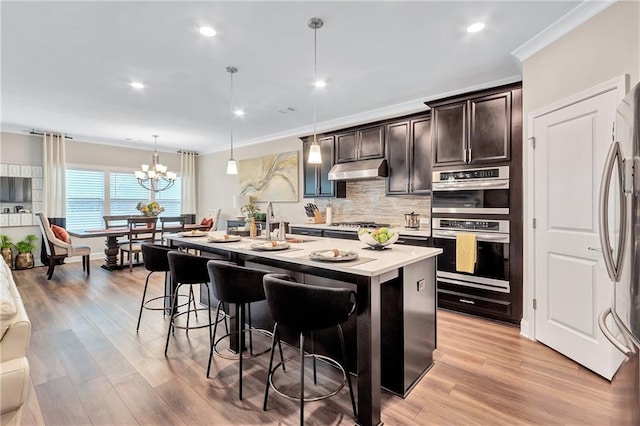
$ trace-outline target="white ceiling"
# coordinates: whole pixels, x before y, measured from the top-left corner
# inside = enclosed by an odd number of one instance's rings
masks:
[[[158,150],[183,148],[204,153],[228,149],[230,126],[229,107],[230,95],[228,65],[240,68],[234,78],[235,104],[246,111],[245,117],[233,119],[237,146],[281,136],[309,134],[312,130],[313,31],[306,25],[310,17],[321,17],[326,24],[318,32],[318,76],[327,78],[328,86],[317,91],[318,128],[333,128],[395,114],[414,112],[424,108],[424,101],[455,92],[520,80],[520,62],[510,53],[578,5],[579,1],[355,2],[20,2],[1,1],[1,124],[4,131],[22,132],[33,128],[67,133],[75,139],[140,147],[153,146],[152,134],[159,133]],[[219,35],[207,39],[197,32],[198,25],[212,25]],[[477,21],[486,22],[485,31],[468,35],[465,27]],[[148,87],[139,92],[128,85],[133,80],[143,81]],[[286,115],[278,111],[289,106],[296,110]]]

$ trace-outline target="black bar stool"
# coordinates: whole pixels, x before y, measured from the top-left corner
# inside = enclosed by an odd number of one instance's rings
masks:
[[[172,299],[171,315],[165,348],[165,355],[167,354],[170,337],[175,328],[185,329],[187,334],[190,329],[195,329],[208,327],[210,341],[211,345],[213,341],[213,325],[224,320],[226,325],[226,315],[221,318],[216,317],[215,323],[212,321],[210,305],[210,301],[209,277],[207,267],[207,262],[211,259],[176,251],[170,251],[167,255],[171,273],[175,286]],[[192,286],[203,284],[206,288],[209,307],[204,308],[188,309],[184,312],[177,312],[176,308],[179,290],[181,286],[186,285]],[[208,323],[203,325],[190,326],[190,315],[193,311],[197,319],[197,312],[206,310],[208,314]],[[186,326],[176,325],[175,320],[179,317],[186,314],[187,316]]]
[[[154,307],[153,304],[156,300],[162,300],[164,301],[168,299],[170,304],[172,299],[172,295],[164,295],[145,300],[149,279],[154,272],[165,272],[165,285],[168,277],[167,274],[170,270],[167,254],[173,249],[165,246],[148,243],[142,243],[141,247],[144,265],[149,272],[146,278],[142,298],[136,330],[138,333],[142,315],[144,309],[151,310],[159,310],[163,311],[163,316],[167,309],[164,307]],[[189,295],[180,295],[177,297],[188,297],[188,301],[175,307],[178,308],[188,305],[193,301],[194,309],[196,309],[195,300],[193,293],[193,289],[190,287]]]
[[[231,337],[233,333],[228,333],[214,341],[211,346],[206,377],[210,377],[211,364],[214,351],[224,359],[237,359],[239,363],[239,400],[243,399],[243,360],[254,358],[267,352],[269,348],[257,353],[253,354],[253,332],[258,332],[268,337],[272,337],[271,333],[266,330],[252,328],[250,304],[266,300],[263,283],[263,277],[270,272],[236,265],[225,261],[210,260],[207,264],[210,279],[213,284],[213,290],[215,297],[219,300],[216,312],[216,318],[219,314],[221,306],[225,303],[236,305],[238,355],[233,357],[229,356],[218,351],[217,345],[221,340]],[[249,333],[249,356],[243,356],[244,333]],[[245,303],[247,307],[247,316],[249,328],[245,328],[243,321],[243,311]],[[279,346],[281,361],[283,358],[281,345]],[[214,326],[214,337],[217,329],[217,322]]]
[[[354,291],[344,288],[332,288],[296,283],[293,278],[282,274],[268,274],[263,277],[266,297],[271,314],[275,322],[273,333],[272,348],[266,382],[263,410],[267,410],[268,393],[270,388],[280,395],[300,402],[300,424],[304,425],[304,403],[324,399],[335,395],[348,383],[354,416],[358,416],[351,381],[346,365],[346,353],[342,325],[356,309],[356,295]],[[305,356],[313,358],[314,364],[314,383],[316,379],[315,370],[315,359],[321,359],[341,370],[343,375],[342,383],[334,390],[326,394],[311,398],[304,398],[304,333],[325,329],[330,327],[337,327],[342,351],[342,361],[338,362],[331,358],[313,353]],[[300,393],[298,398],[283,392],[274,385],[273,375],[280,366],[284,367],[285,362],[296,357],[288,358],[273,367],[273,351],[276,341],[280,342],[278,326],[283,326],[299,333],[300,347]]]

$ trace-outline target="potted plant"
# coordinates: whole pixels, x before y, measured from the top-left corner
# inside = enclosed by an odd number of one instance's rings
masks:
[[[0,235],[0,247],[2,256],[11,270],[13,267],[13,253],[12,249],[14,245],[10,237],[6,235]]]
[[[242,212],[247,215],[247,220],[245,221],[250,222],[251,218],[254,217],[255,213],[261,211],[258,207],[254,205],[249,203],[249,204],[244,205],[241,209]]]
[[[29,269],[34,267],[34,261],[33,252],[37,246],[35,246],[36,236],[33,234],[28,234],[24,239],[16,243],[15,246],[18,251],[15,261],[15,269]]]

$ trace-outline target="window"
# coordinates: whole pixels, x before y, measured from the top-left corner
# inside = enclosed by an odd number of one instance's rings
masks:
[[[165,211],[163,213],[164,216],[179,216],[181,213],[181,178],[177,177],[173,186],[170,188],[155,194],[155,200],[158,201],[161,206],[165,208]]]
[[[161,215],[170,216],[180,215],[181,207],[181,180],[178,176],[172,188],[156,193],[150,192],[139,185],[132,171],[118,171],[75,169],[66,169],[66,194],[67,228],[78,231],[104,228],[103,215],[137,215],[141,214],[135,208],[138,202],[149,202],[155,199],[166,209]]]
[[[109,215],[138,215],[141,213],[135,209],[138,202],[150,203],[150,192],[139,185],[135,176],[130,172],[110,172],[110,199]]]
[[[105,201],[105,174],[103,171],[87,170],[74,170],[66,169],[66,199],[67,229],[78,230],[100,229],[104,227],[103,216]]]

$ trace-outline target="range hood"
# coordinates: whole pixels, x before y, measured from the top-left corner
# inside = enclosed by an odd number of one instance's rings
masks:
[[[371,159],[369,160],[365,160],[336,164],[331,168],[328,174],[328,179],[333,181],[338,180],[347,180],[366,179],[388,177],[388,167],[385,159]]]

